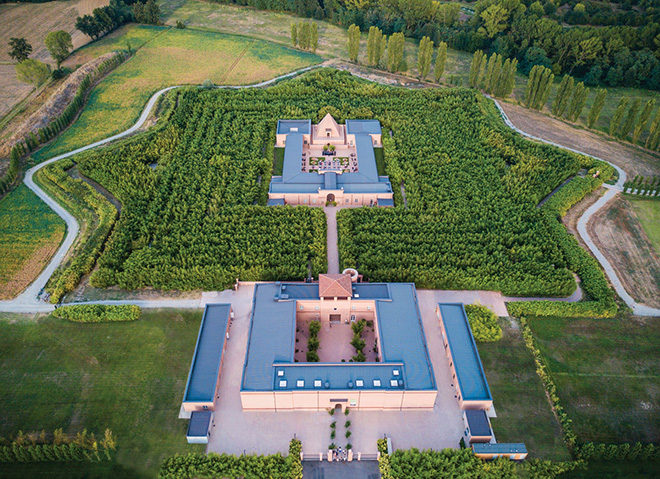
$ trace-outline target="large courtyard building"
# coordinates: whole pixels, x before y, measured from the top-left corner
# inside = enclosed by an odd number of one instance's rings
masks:
[[[284,149],[282,175],[271,177],[268,205],[297,205],[322,206],[329,202],[335,202],[341,206],[393,206],[393,191],[388,177],[378,175],[374,148],[382,149],[381,126],[378,120],[347,120],[345,125],[339,125],[331,115],[327,114],[318,124],[312,124],[310,120],[278,120],[275,147]]]

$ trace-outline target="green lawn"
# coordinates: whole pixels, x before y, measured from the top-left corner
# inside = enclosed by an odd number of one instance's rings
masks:
[[[530,324],[555,380],[559,394],[568,415],[573,421],[573,428],[580,441],[621,443],[626,442],[658,442],[660,438],[660,414],[658,407],[660,396],[660,322],[653,319],[638,320],[627,318],[592,320],[582,320],[554,318],[530,319]]]
[[[22,183],[16,189],[11,192],[0,201],[0,299],[6,299],[14,297],[30,284],[39,274],[60,245],[65,233],[65,222],[30,190]]]
[[[503,337],[500,341],[488,343],[481,342],[477,344],[493,398],[497,417],[491,420],[495,436],[499,442],[524,442],[531,457],[554,460],[570,460],[570,455],[562,440],[560,427],[552,412],[541,381],[537,374],[533,358],[524,343],[519,329],[512,329],[509,322],[501,319],[500,323],[503,329]]]
[[[283,173],[284,154],[285,148],[274,148],[273,173],[274,176],[281,176]]]
[[[660,477],[660,464],[651,462],[598,462],[590,461],[586,471],[576,471],[565,474],[560,477],[563,479],[650,479]]]
[[[0,418],[0,436],[8,437],[20,431],[53,430],[61,426],[67,432],[75,432],[87,428],[88,432],[101,433],[110,427],[118,438],[118,453],[111,463],[51,465],[47,464],[1,466],[0,477],[124,478],[137,477],[154,477],[164,456],[178,452],[202,451],[201,447],[188,446],[185,437],[187,422],[177,418],[201,317],[201,311],[158,310],[145,312],[140,320],[130,323],[78,324],[50,317],[37,320],[0,315],[0,400],[4,411]]]
[[[92,56],[116,49],[125,48],[126,41],[142,44],[133,57],[108,75],[91,93],[86,106],[78,120],[54,142],[33,155],[39,161],[71,150],[125,130],[137,120],[150,96],[157,90],[166,86],[188,84],[200,84],[208,78],[217,84],[239,85],[256,83],[320,62],[320,56],[293,50],[270,43],[245,37],[190,29],[166,29],[151,27],[124,28],[123,33],[99,45],[95,44],[86,48],[93,52]]]
[[[660,254],[660,201],[657,199],[648,199],[631,196],[626,197],[632,206],[644,230],[655,249],[659,256]]]

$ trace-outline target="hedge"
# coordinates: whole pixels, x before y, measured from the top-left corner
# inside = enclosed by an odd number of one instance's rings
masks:
[[[567,233],[560,219],[570,208],[613,176],[615,170],[608,164],[588,157],[580,156],[581,166],[591,168],[588,177],[575,177],[552,196],[542,207],[544,221],[546,222],[553,238],[560,246],[564,254],[568,268],[579,276],[583,292],[588,296],[587,300],[572,303],[557,301],[536,301],[512,302],[507,304],[508,312],[514,316],[530,315],[537,316],[551,316],[599,318],[613,317],[618,310],[614,294],[600,265],[585,249],[581,247],[575,237]],[[600,172],[598,179],[592,176],[596,170]]]
[[[94,434],[89,434],[86,429],[72,437],[65,435],[61,429],[56,429],[53,434],[52,438],[47,438],[45,431],[29,435],[19,432],[17,437],[13,440],[0,442],[0,462],[8,463],[21,462],[57,462],[80,461],[101,461],[103,456],[108,460],[112,459],[112,454],[116,449],[116,440],[110,429],[106,429],[103,439],[97,440]]]
[[[20,172],[20,158],[36,149],[42,144],[53,138],[69,125],[83,105],[85,95],[95,80],[124,62],[129,56],[126,52],[121,52],[100,64],[95,72],[85,76],[80,84],[75,96],[59,117],[53,118],[48,125],[38,130],[37,134],[31,132],[11,149],[9,167],[5,173],[0,179],[0,196],[7,192]]]
[[[102,322],[109,322],[132,321],[137,320],[141,313],[141,308],[135,305],[112,305],[90,304],[83,304],[79,305],[62,306],[56,309],[53,314],[56,317],[75,322],[91,323]]]
[[[652,443],[644,444],[638,442],[632,445],[628,443],[618,444],[593,443],[589,442],[580,445],[576,448],[575,453],[580,459],[589,460],[612,461],[660,461],[660,447]]]
[[[471,329],[476,341],[483,342],[490,342],[499,341],[502,337],[502,329],[498,322],[498,316],[486,307],[482,305],[464,305]]]
[[[65,172],[73,166],[73,160],[66,159],[47,166],[37,173],[37,180],[44,189],[80,221],[87,221],[88,211],[92,211],[94,218],[88,218],[94,221],[98,220],[98,225],[89,227],[77,243],[75,254],[70,255],[73,259],[66,264],[61,266],[49,280],[46,289],[50,294],[50,301],[58,304],[64,295],[75,289],[83,276],[91,272],[116,221],[118,214],[117,209],[102,195],[91,186],[82,180],[74,179]]]
[[[159,479],[212,479],[226,477],[239,477],[245,479],[260,479],[264,478],[281,479],[302,479],[302,466],[300,453],[302,449],[300,440],[294,439],[290,443],[289,454],[286,458],[280,454],[266,455],[259,456],[255,454],[237,456],[228,454],[208,453],[189,453],[185,455],[176,455],[166,458],[162,464],[159,473]]]

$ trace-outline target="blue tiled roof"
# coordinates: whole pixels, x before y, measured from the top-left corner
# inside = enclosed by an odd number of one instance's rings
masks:
[[[206,410],[202,411],[198,411],[192,412],[187,432],[187,437],[206,437],[208,432],[211,421],[212,413],[210,410]]]
[[[439,303],[438,305],[445,329],[462,395],[464,400],[492,400],[492,398],[479,355],[464,307],[462,303]]]
[[[528,453],[524,443],[473,443],[472,447],[474,454],[515,454]]]
[[[381,126],[378,120],[346,120],[346,132],[349,134],[357,134],[361,133],[370,134],[381,134]]]
[[[225,338],[230,317],[231,304],[207,304],[203,316],[195,350],[184,395],[184,402],[213,402],[215,389],[217,383]]]
[[[288,134],[294,132],[305,134],[310,134],[311,130],[311,120],[307,119],[308,120],[278,120],[277,129],[277,134]]]
[[[406,386],[403,363],[339,363],[335,364],[327,363],[296,363],[292,364],[277,364],[273,366],[273,390],[345,390],[349,389],[362,390],[385,390],[402,389]],[[374,380],[380,381],[380,385],[374,385]],[[358,380],[362,380],[362,386],[358,385]],[[396,386],[391,383],[392,380],[396,381]],[[302,381],[302,386],[298,385],[298,381]],[[398,371],[398,376],[393,372]],[[284,380],[286,384],[280,382]]]
[[[334,172],[328,172],[323,175],[324,177],[324,186],[326,190],[336,190],[337,188],[337,174]]]
[[[466,410],[465,413],[470,430],[471,436],[480,436],[484,437],[488,436],[492,436],[490,427],[488,419],[485,410]]]
[[[305,380],[313,390],[313,380],[318,379],[328,380],[330,389],[346,389],[348,384],[353,378],[371,381],[376,378],[381,380],[381,388],[388,388],[393,366],[400,367],[405,389],[420,390],[436,389],[435,380],[428,353],[414,287],[411,283],[364,283],[352,285],[360,299],[376,299],[377,314],[381,348],[384,361],[380,363],[361,364],[345,363],[336,364],[316,363],[311,366],[307,363],[294,363],[296,299],[318,299],[318,283],[265,283],[256,285],[253,301],[252,317],[242,383],[242,390],[272,390],[277,384],[274,369],[281,368],[285,370],[287,381],[287,389],[291,388],[289,381]]]

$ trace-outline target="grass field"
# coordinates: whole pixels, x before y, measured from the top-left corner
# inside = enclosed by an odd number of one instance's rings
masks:
[[[660,340],[660,322],[654,319],[636,320],[626,318],[605,320],[544,318],[530,320],[530,324],[553,375],[561,399],[569,416],[573,421],[573,427],[580,441],[609,442],[658,442],[660,438],[660,360],[658,345]]]
[[[531,457],[554,460],[570,460],[570,455],[562,440],[560,427],[552,412],[542,384],[537,374],[533,359],[523,341],[519,330],[513,329],[507,320],[499,320],[503,330],[503,338],[497,342],[477,344],[494,401],[497,417],[491,420],[495,436],[499,442],[524,442]]]
[[[96,433],[110,427],[118,438],[118,451],[113,462],[54,465],[42,464],[9,466],[4,463],[0,469],[0,477],[129,478],[155,477],[163,457],[170,454],[203,451],[200,447],[188,446],[185,437],[187,422],[177,418],[201,317],[201,311],[158,310],[145,312],[136,323],[77,324],[53,318],[16,320],[15,315],[0,321],[0,401],[3,405],[3,413],[0,419],[0,435],[6,437],[17,433],[44,429],[49,432],[61,426],[68,433],[84,429]]]
[[[124,49],[127,41],[144,43],[134,56],[106,77],[91,93],[87,104],[78,120],[57,140],[34,155],[39,161],[106,137],[128,128],[138,118],[150,96],[159,89],[169,85],[200,84],[208,78],[217,84],[250,84],[269,79],[285,73],[317,63],[321,60],[319,56],[283,48],[276,45],[244,37],[189,29],[184,30],[142,27],[123,30],[125,34],[116,36],[99,45],[95,44],[89,47],[93,55],[116,49]]]
[[[22,184],[0,201],[0,299],[8,299],[14,297],[30,284],[39,274],[57,249],[65,233],[65,222],[57,215],[30,190]]]
[[[653,245],[659,256],[660,254],[660,202],[656,199],[651,199],[637,198],[633,196],[627,198],[632,206],[646,234]]]

